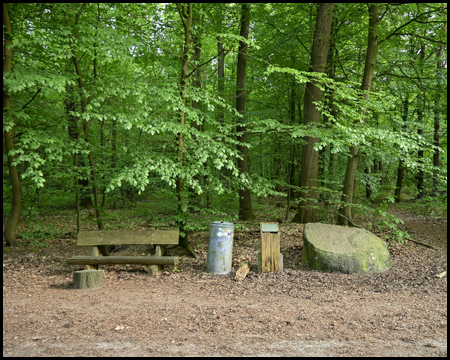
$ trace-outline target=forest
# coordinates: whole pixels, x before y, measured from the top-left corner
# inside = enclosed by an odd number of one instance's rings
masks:
[[[3,3],[3,356],[90,356],[207,356],[344,356],[348,357],[447,356],[447,3]],[[352,244],[343,247],[342,232],[370,232],[383,251],[390,267],[368,273],[355,273],[307,264],[309,228],[326,228],[324,242],[349,253],[352,265],[361,257],[354,250],[364,242],[351,236]],[[228,272],[210,271],[211,224],[227,222]],[[374,260],[373,246],[367,253]]]
[[[100,230],[114,228],[113,211],[140,202],[148,226],[167,226],[180,228],[180,244],[190,250],[188,234],[203,229],[214,220],[233,221],[240,227],[257,218],[256,209],[266,199],[277,199],[278,216],[266,215],[268,221],[317,222],[356,226],[355,214],[368,213],[377,215],[387,227],[395,228],[400,220],[386,211],[390,205],[406,201],[429,212],[447,210],[447,4],[437,3],[242,4],[44,3],[3,3],[3,197],[4,239],[7,246],[19,246],[18,238],[43,241],[35,234],[52,232],[36,218],[41,214],[71,210],[77,231],[93,224]],[[19,225],[25,221],[30,231],[19,234]],[[155,206],[163,211],[155,215]]]

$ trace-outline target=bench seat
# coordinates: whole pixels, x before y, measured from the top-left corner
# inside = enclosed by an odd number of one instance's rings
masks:
[[[79,231],[77,245],[82,246],[92,246],[92,256],[75,256],[71,257],[66,260],[67,264],[74,265],[84,265],[86,269],[96,269],[98,265],[113,264],[139,264],[146,265],[149,273],[153,275],[160,274],[164,265],[178,265],[179,256],[164,256],[160,245],[169,245],[178,244],[179,238],[179,229],[163,230],[150,229],[146,230],[105,231]],[[155,255],[149,256],[110,256],[106,245],[155,245]]]
[[[178,265],[179,256],[74,256],[67,259],[67,264],[74,265],[94,265],[117,264],[132,264],[155,265]]]

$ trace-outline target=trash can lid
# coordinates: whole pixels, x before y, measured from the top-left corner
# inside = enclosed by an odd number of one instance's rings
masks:
[[[219,221],[217,221],[212,223],[211,222],[210,227],[230,227],[234,228],[234,224],[229,222]]]

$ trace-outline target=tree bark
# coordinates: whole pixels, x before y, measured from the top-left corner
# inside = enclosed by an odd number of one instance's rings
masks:
[[[82,125],[77,137],[77,143],[79,140],[83,131],[85,140],[88,145],[88,155],[91,169],[91,173],[93,182],[94,204],[98,229],[103,231],[103,223],[101,218],[100,207],[99,193],[97,183],[97,178],[94,161],[93,154],[90,148],[89,135],[89,123],[84,119]],[[84,84],[82,76],[81,69],[76,52],[75,48],[72,48],[71,52],[72,54],[72,61],[77,75],[78,85],[81,94],[83,93]],[[84,3],[77,12],[75,16],[75,24],[78,24],[80,16],[86,4]],[[81,113],[85,113],[86,109],[86,99],[81,95]],[[107,250],[106,246],[100,246],[99,249],[103,255],[109,255],[109,251]],[[75,165],[78,166],[78,153],[75,156]]]
[[[417,133],[419,138],[421,138],[423,133],[423,117],[425,106],[425,89],[422,84],[422,82],[420,82],[419,94],[417,98],[417,104],[418,102],[417,111],[417,116],[418,124]],[[422,166],[424,162],[424,151],[422,147],[418,151],[418,156],[419,170],[417,176],[417,199],[421,199],[424,194],[424,171]],[[426,46],[422,45],[420,51],[420,55],[419,57],[421,66],[423,64],[425,56],[425,47]]]
[[[439,130],[440,132],[440,115],[439,111],[441,99],[441,95],[440,91],[442,79],[441,80],[442,75],[441,70],[444,66],[444,61],[442,60],[445,53],[445,45],[441,43],[438,55],[437,68],[437,84],[438,92],[435,103],[434,112],[434,145],[435,147],[433,153],[433,171],[432,192],[432,196],[438,196],[438,181],[439,175],[440,157],[439,153],[440,139]],[[445,32],[447,35],[447,21],[445,24]],[[444,10],[446,6],[444,3]]]
[[[401,197],[402,183],[404,175],[405,170],[404,167],[404,161],[401,159],[399,159],[399,163],[397,171],[397,178],[394,196],[394,200],[396,204],[397,203],[401,201]]]
[[[225,83],[225,55],[222,38],[219,35],[217,38],[218,64],[217,72],[218,80],[218,94],[220,98],[224,99]],[[219,124],[223,124],[224,120],[224,112],[223,108],[219,106],[217,114],[217,120]],[[222,11],[220,6],[219,8],[219,12],[218,16],[219,28],[223,27],[222,15],[223,17]]]
[[[378,15],[379,9],[379,5],[371,5],[369,9],[369,19],[368,44],[366,53],[365,64],[361,88],[364,93],[364,97],[367,98],[372,86],[373,77],[376,61],[378,46],[378,29],[380,20]],[[348,157],[343,189],[342,203],[339,213],[344,216],[338,216],[338,225],[350,225],[352,217],[351,205],[353,201],[354,188],[355,184],[355,178],[358,162],[359,146],[350,146],[350,156]]]
[[[180,80],[180,96],[184,106],[186,103],[186,95],[185,95],[189,73],[190,51],[192,41],[191,36],[191,30],[193,18],[193,4],[189,3],[187,6],[187,12],[186,14],[184,7],[182,9],[178,3],[177,6],[185,30],[182,65]],[[185,230],[187,205],[186,200],[184,181],[183,177],[179,176],[176,182],[176,188],[178,199],[178,219],[177,224],[180,230],[179,244],[186,249],[192,257],[196,257],[189,244],[187,235]],[[184,148],[184,136],[183,131],[179,131],[177,138],[178,148],[178,161],[181,167],[183,166]],[[183,109],[180,109],[179,114],[179,122],[182,128],[185,126],[185,113]]]
[[[397,203],[401,201],[401,197],[402,183],[405,171],[404,164],[404,162],[402,158],[400,158],[398,167],[397,172],[397,179],[395,191],[394,196],[394,201]],[[408,113],[409,103],[408,96],[406,96],[403,103],[403,112],[402,116],[403,124],[403,131],[406,132],[407,124]]]
[[[67,120],[67,124],[69,137],[75,144],[78,140],[78,119],[71,113],[76,111],[76,106],[74,101],[73,92],[74,90],[72,85],[66,84],[66,92],[65,107]],[[91,194],[86,192],[86,189],[89,185],[89,179],[78,179],[78,175],[75,182],[76,191],[80,192],[79,196],[77,201],[76,208],[82,207],[86,208],[90,208],[94,206],[92,201]],[[84,166],[84,163],[82,159],[80,159],[78,153],[73,157],[77,156],[78,158],[75,168]]]
[[[11,128],[4,132],[5,150],[6,150],[9,173],[12,189],[12,209],[6,224],[4,232],[5,241],[7,246],[20,246],[16,238],[16,229],[20,218],[21,204],[21,186],[19,174],[17,167],[13,165],[14,157],[9,153],[14,150],[13,133],[13,129]],[[3,51],[4,55],[3,68],[3,76],[12,71],[12,59],[13,53],[12,44],[12,29],[11,20],[9,15],[7,3],[3,3],[3,8],[4,46]],[[11,100],[8,89],[9,88],[3,87],[3,112],[4,118],[8,118],[11,107]]]
[[[294,187],[296,183],[295,179],[296,169],[296,163],[295,159],[296,151],[295,144],[292,140],[291,142],[289,154],[288,172],[287,181],[289,185],[287,193],[288,203],[287,207],[289,208],[290,199],[294,197]],[[294,125],[296,122],[296,105],[295,99],[296,97],[296,84],[294,79],[291,79],[289,93],[289,105],[290,125]],[[286,211],[286,216],[288,213]]]
[[[318,194],[317,191],[319,171],[319,156],[318,151],[313,150],[318,138],[308,136],[305,139],[307,143],[303,146],[302,151],[301,170],[300,177],[301,197],[298,208],[298,211],[292,222],[302,223],[313,222],[317,220],[315,206]],[[333,3],[320,3],[317,12],[315,32],[313,42],[311,58],[310,72],[317,72],[324,73],[329,51],[329,46],[332,23]],[[319,87],[315,85],[315,81],[307,82],[304,101],[304,124],[310,124],[314,126],[320,122],[320,113],[314,102],[320,102],[322,93]]]
[[[201,37],[199,29],[200,23],[201,22],[200,15],[194,12],[192,22],[192,28],[198,30],[193,34],[191,34],[191,37],[193,49],[192,62],[195,68],[192,74],[193,78],[191,83],[193,88],[197,89],[200,93],[201,89],[201,71],[199,66],[201,58],[201,48],[202,46],[200,38]],[[192,100],[192,110],[201,110],[196,114],[199,114],[198,122],[194,120],[191,121],[191,126],[200,132],[204,130],[204,120],[201,116],[202,105],[200,101]],[[189,202],[190,208],[197,206],[199,209],[202,205],[202,196],[189,189],[190,195],[190,200]],[[205,183],[205,177],[198,174],[194,178],[200,183]],[[206,192],[206,198],[209,198],[208,192]]]
[[[240,143],[244,144],[248,141],[246,140],[245,107],[246,94],[245,90],[246,82],[247,45],[247,44],[240,40],[237,67],[237,78],[236,101],[236,110],[242,115],[242,119],[238,119],[237,129],[238,135],[237,139]],[[252,208],[250,193],[250,190],[247,186],[243,185],[239,188],[239,219],[244,221],[247,220],[251,220],[255,218]],[[240,34],[243,38],[248,39],[250,20],[250,5],[245,3],[242,7],[241,27]],[[248,158],[247,147],[244,145],[237,145],[237,150],[241,153],[242,158],[238,160],[238,168],[241,174],[248,175]]]

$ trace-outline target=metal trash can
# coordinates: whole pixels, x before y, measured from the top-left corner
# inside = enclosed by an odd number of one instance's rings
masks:
[[[210,224],[209,231],[210,236],[207,257],[206,272],[214,274],[227,274],[231,271],[232,263],[232,250],[233,246],[234,224],[228,222],[218,221]]]

